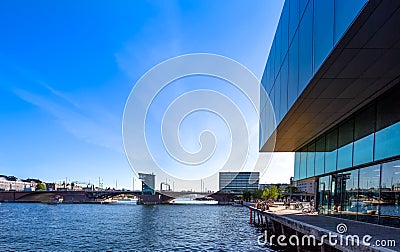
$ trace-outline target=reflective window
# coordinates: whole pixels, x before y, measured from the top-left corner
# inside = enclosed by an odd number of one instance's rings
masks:
[[[340,169],[347,168],[352,166],[353,148],[353,142],[354,120],[351,119],[339,126],[339,132],[338,147],[339,145],[338,154],[338,169]]]
[[[353,165],[355,166],[364,163],[369,162],[373,160],[373,156],[374,134],[375,129],[376,105],[371,105],[365,109],[355,116],[354,129],[354,139],[356,140],[354,143]]]
[[[310,1],[305,11],[299,27],[299,48],[302,48],[299,51],[299,87],[298,93],[301,93],[308,84],[312,76],[312,69],[313,71],[312,62],[312,30],[313,10],[312,1]]]
[[[289,18],[289,1],[285,1],[284,6],[282,12],[280,23],[281,23],[281,56],[280,56],[282,60],[284,59],[288,50],[288,38]]]
[[[299,9],[300,19],[304,13],[304,11],[309,1],[310,0],[299,0]]]
[[[337,128],[326,135],[326,144],[325,163],[325,171],[326,173],[331,172],[336,170],[337,156],[337,141],[338,133]]]
[[[335,0],[335,14],[334,12],[335,18],[335,25],[334,29],[335,33],[334,36],[335,44],[339,41],[344,33],[348,28],[361,10],[362,8],[368,0],[350,0],[352,1],[344,0]]]
[[[400,154],[400,98],[400,88],[397,87],[389,91],[387,95],[383,96],[377,103],[377,131],[375,138],[375,160],[377,160]]]
[[[376,108],[374,104],[361,111],[357,116],[356,114],[354,126],[355,127],[354,132],[354,139],[357,140],[369,135],[375,131],[375,126]]]
[[[400,227],[400,161],[399,160],[392,162],[383,164],[382,167],[381,189],[380,210],[380,224],[388,225],[398,227]]]
[[[307,177],[307,166],[306,168],[307,162],[307,149],[302,149],[300,152],[300,179],[303,179]]]
[[[320,175],[324,173],[325,161],[325,140],[325,136],[321,136],[316,142],[315,164],[315,175]]]
[[[275,70],[276,76],[280,69],[282,61],[281,54],[282,47],[281,46],[281,26],[282,26],[280,22],[279,21],[275,35]]]
[[[338,149],[338,170],[341,169],[348,168],[352,166],[352,161],[353,147],[353,143],[351,143]]]
[[[309,145],[307,149],[307,177],[313,177],[315,174],[315,169],[314,171],[315,163],[315,150],[316,146],[315,143],[313,143]]]
[[[299,61],[298,38],[298,34],[297,32],[290,47],[289,52],[289,71],[288,92],[288,108],[290,108],[294,103],[298,96],[298,81]]]
[[[358,219],[365,222],[376,223],[378,222],[378,214],[379,210],[378,205],[379,199],[380,177],[380,165],[375,165],[370,167],[360,169],[360,175],[359,186],[360,188],[359,193],[359,197],[357,202],[358,206]]]
[[[294,180],[299,180],[300,176],[299,174],[300,162],[300,152],[295,152],[295,165],[294,176]]]
[[[396,123],[400,121],[400,88],[396,86],[396,88],[390,90],[387,94],[380,98],[378,102],[377,103],[377,128],[376,130],[378,131]]]
[[[283,118],[286,113],[287,113],[288,109],[287,103],[288,83],[288,62],[287,57],[286,57],[282,66],[281,71],[280,77],[281,83],[280,81],[281,86],[280,103],[280,118]]]
[[[273,86],[269,95],[271,102],[273,108],[276,115],[275,108],[276,110],[275,99],[275,86]]]
[[[271,58],[270,64],[271,64],[270,70],[271,76],[270,74],[271,82],[271,83],[274,83],[276,78],[277,70],[275,68],[275,38],[272,44],[269,56],[269,58]],[[275,84],[271,84],[273,85]]]
[[[358,199],[359,198],[358,191],[359,187],[358,183],[359,179],[359,169],[356,170],[345,172],[341,174],[341,181],[343,185],[342,188],[343,189],[342,194],[342,201],[340,205],[341,206],[340,211],[341,217],[349,219],[356,219],[359,204]]]
[[[284,1],[288,3],[289,3],[289,10],[290,14],[289,21],[289,41],[292,41],[294,35],[297,29],[299,22],[299,0],[292,0],[290,1]]]
[[[354,150],[353,165],[355,166],[373,161],[373,150],[374,138],[374,134],[365,137],[354,142]]]
[[[280,108],[281,100],[281,86],[280,77],[280,73],[279,73],[276,79],[275,84],[275,104],[274,108],[276,116],[277,124],[277,125],[280,123],[281,119],[281,106]]]
[[[273,84],[273,81],[270,80],[272,79],[270,73],[271,75],[271,69],[270,71],[271,65],[271,57],[269,57],[267,62],[263,77],[262,78],[262,83],[266,91],[266,92],[270,92],[271,89]]]
[[[379,131],[375,135],[375,160],[377,160],[393,156],[399,155],[400,153],[400,122]]]
[[[316,72],[319,68],[330,52],[333,47],[333,38],[334,16],[334,0],[325,0],[321,1],[314,1],[314,72]]]
[[[330,176],[319,177],[319,185],[318,189],[319,195],[319,208],[321,209],[321,213],[323,214],[327,214],[330,209],[330,204],[331,187]]]

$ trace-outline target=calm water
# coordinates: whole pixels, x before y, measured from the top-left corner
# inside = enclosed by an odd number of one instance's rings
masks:
[[[257,238],[262,232],[249,225],[249,210],[244,207],[221,206],[211,205],[172,205],[150,206],[122,205],[77,205],[63,204],[59,205],[0,203],[0,251],[9,250],[83,251],[91,250],[102,251],[106,250],[159,251],[269,251],[257,245]]]

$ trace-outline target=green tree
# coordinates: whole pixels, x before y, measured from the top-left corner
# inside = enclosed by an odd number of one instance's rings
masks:
[[[46,185],[43,183],[37,183],[36,188],[35,186],[35,190],[46,190]]]
[[[257,191],[256,189],[253,193],[253,198],[261,199],[262,197],[263,191],[259,189]]]
[[[269,190],[270,192],[269,198],[273,199],[277,199],[278,197],[278,190],[277,186],[273,185],[274,186],[271,186]]]
[[[262,197],[264,199],[269,199],[270,198],[270,194],[271,194],[269,189],[267,188],[265,188],[263,192]]]
[[[282,185],[278,188],[278,198],[282,198],[284,194],[286,191],[286,187]]]

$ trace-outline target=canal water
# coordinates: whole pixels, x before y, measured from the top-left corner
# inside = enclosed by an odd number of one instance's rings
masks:
[[[122,250],[141,251],[274,251],[270,248],[260,247],[257,243],[257,237],[263,232],[249,224],[249,210],[244,207],[209,205],[166,205],[150,206],[128,205],[64,204],[57,205],[12,203],[0,203],[0,251],[42,250],[49,251],[118,251]]]

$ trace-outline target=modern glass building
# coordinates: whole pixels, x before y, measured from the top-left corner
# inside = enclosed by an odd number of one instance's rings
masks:
[[[230,193],[228,192],[235,193],[242,193],[245,191],[253,191],[258,189],[259,185],[259,178],[260,172],[219,172],[219,192]]]
[[[294,180],[298,181],[313,179],[317,182],[316,201],[325,214],[373,223],[400,227],[400,49],[400,1],[367,0],[286,0],[267,62],[261,84],[268,94],[274,109],[277,122],[275,151],[295,152]],[[267,97],[260,95],[261,119],[264,125],[271,116],[266,114]],[[275,138],[262,133],[260,139],[260,151],[266,151]]]

